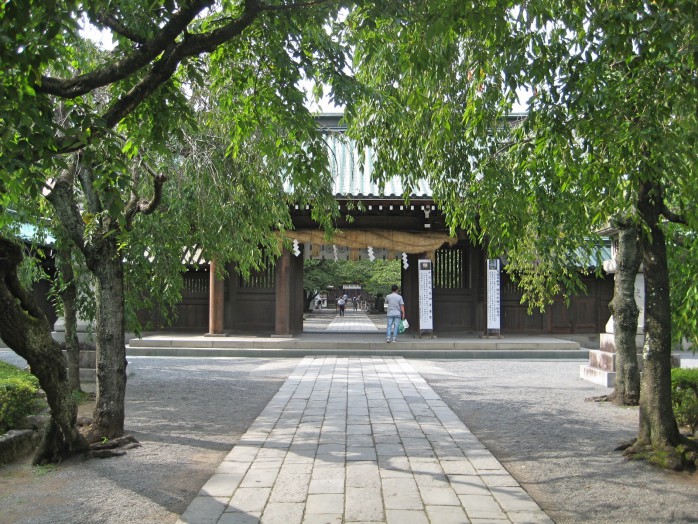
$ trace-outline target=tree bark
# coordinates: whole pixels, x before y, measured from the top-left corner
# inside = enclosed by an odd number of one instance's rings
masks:
[[[53,189],[47,196],[54,208],[66,233],[84,256],[88,268],[96,278],[96,403],[88,439],[93,442],[104,437],[112,439],[123,435],[125,411],[124,405],[126,382],[126,374],[124,305],[123,264],[118,247],[118,221],[101,212],[101,204],[90,179],[90,173],[82,173],[82,180],[87,206],[99,222],[95,226],[89,243],[85,241],[85,225],[74,198],[73,185],[77,168],[65,171],[55,182]]]
[[[661,212],[663,205],[660,187],[655,183],[649,181],[641,183],[638,199],[638,209],[646,229],[642,234],[643,260],[646,283],[645,318],[645,341],[642,354],[643,362],[643,371],[641,383],[639,433],[636,445],[645,445],[657,450],[678,445],[680,441],[678,427],[673,414],[671,399],[671,319],[668,271],[665,238],[660,225]]]
[[[64,245],[58,249],[57,258],[57,265],[62,283],[61,289],[59,294],[63,305],[63,313],[65,324],[65,344],[67,356],[68,380],[71,390],[76,391],[81,391],[81,386],[79,373],[80,351],[79,342],[77,332],[77,314],[76,310],[77,288],[72,263],[72,249],[68,246]]]
[[[59,462],[73,454],[85,452],[88,448],[88,442],[78,431],[75,425],[77,417],[77,407],[71,395],[71,390],[67,380],[66,363],[63,354],[63,346],[55,341],[51,336],[51,327],[46,317],[34,301],[31,295],[22,288],[17,276],[17,268],[22,259],[22,252],[18,245],[0,237],[0,325],[0,337],[19,355],[27,361],[33,374],[39,379],[40,384],[46,395],[51,415],[51,421],[34,458],[34,464],[52,463]]]
[[[91,441],[104,437],[112,439],[123,435],[125,414],[124,406],[126,386],[126,352],[124,339],[125,335],[124,299],[124,276],[123,263],[118,251],[116,235],[105,235],[100,239],[96,257],[92,256],[86,263],[97,279],[96,292],[96,385],[97,393],[92,426],[89,437]]]
[[[614,296],[610,306],[613,314],[614,342],[616,354],[616,383],[614,392],[610,395],[609,400],[618,405],[638,405],[640,397],[640,375],[637,357],[636,340],[639,311],[635,299],[635,280],[642,261],[637,226],[628,220],[617,219],[614,225],[619,229],[619,246],[616,258],[617,266],[614,283]]]

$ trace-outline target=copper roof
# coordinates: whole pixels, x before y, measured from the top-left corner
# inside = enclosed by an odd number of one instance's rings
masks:
[[[373,152],[369,149],[365,151],[362,159],[356,144],[341,134],[334,133],[326,135],[326,141],[330,150],[330,167],[333,177],[333,193],[338,198],[387,199],[403,199],[405,195],[405,187],[397,176],[392,178],[382,187],[372,179],[374,158]],[[410,199],[431,199],[432,193],[430,186],[425,180],[421,180],[418,185],[409,193]]]

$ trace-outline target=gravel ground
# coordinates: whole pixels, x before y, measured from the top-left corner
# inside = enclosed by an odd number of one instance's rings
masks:
[[[637,409],[584,401],[588,397],[601,395],[611,390],[578,379],[581,361],[410,360],[412,364],[487,447],[557,523],[619,523],[698,522],[698,475],[669,473],[641,463],[628,463],[613,448],[637,434]],[[174,523],[224,457],[280,387],[300,359],[235,358],[231,359],[129,358],[132,371],[127,387],[126,428],[144,445],[122,457],[103,460],[75,460],[52,468],[31,468],[27,460],[0,468],[0,524],[21,523],[79,524]],[[0,359],[23,365],[13,353],[0,349]]]
[[[124,456],[110,459],[74,460],[54,468],[32,468],[27,460],[0,468],[0,523],[51,524],[147,524],[174,523],[230,450],[275,394],[299,361],[295,359],[234,358],[228,359],[128,358],[132,370],[128,380],[126,404],[126,430],[140,441],[142,447],[130,451]],[[0,350],[0,359],[22,364],[13,353]]]
[[[556,523],[698,523],[698,474],[667,472],[640,462],[628,462],[613,448],[636,437],[638,426],[638,408],[621,408],[608,403],[590,402],[584,399],[609,393],[613,390],[581,380],[578,375],[582,361],[495,361],[411,360],[412,365],[511,474]],[[695,367],[696,359],[684,363],[688,367]]]

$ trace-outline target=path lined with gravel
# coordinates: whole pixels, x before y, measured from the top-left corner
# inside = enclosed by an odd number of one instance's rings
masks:
[[[698,483],[695,476],[665,472],[641,463],[628,463],[613,448],[637,433],[637,410],[584,401],[588,397],[601,395],[611,390],[578,379],[581,361],[447,360],[413,360],[408,361],[553,520],[558,523],[613,522],[623,523],[664,522],[698,522]],[[239,439],[271,399],[300,360],[247,358],[216,359],[164,358],[129,358],[132,371],[127,388],[126,428],[144,444],[123,457],[104,460],[78,460],[53,468],[33,469],[25,462],[0,468],[0,524],[23,523],[87,524],[98,523],[174,523]],[[17,360],[12,352],[0,350],[0,360]]]
[[[607,403],[589,402],[584,399],[608,393],[612,390],[579,379],[579,367],[584,361],[439,361],[411,360],[413,366],[552,519],[558,523],[633,523],[698,522],[698,475],[667,472],[639,462],[628,462],[613,448],[636,437],[638,425],[638,408],[621,408]]]

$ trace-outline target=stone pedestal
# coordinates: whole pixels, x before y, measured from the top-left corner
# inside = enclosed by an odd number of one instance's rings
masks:
[[[78,319],[76,328],[78,336],[79,343],[94,344],[94,326],[83,320]],[[53,339],[59,342],[65,342],[65,320],[63,317],[59,317],[54,324],[54,330],[52,334]]]
[[[606,349],[592,350],[589,351],[589,364],[580,366],[580,378],[603,386],[612,388],[615,387],[616,377],[616,354],[615,347],[612,343],[612,334],[611,337],[611,344],[606,343]],[[641,349],[644,339],[644,335],[639,335],[636,339],[637,356],[638,366],[641,373],[643,364]],[[671,355],[671,364],[672,368],[680,367],[681,363],[680,356],[676,355]],[[602,334],[602,336],[609,334]]]
[[[96,357],[94,331],[94,327],[87,322],[78,319],[77,325],[78,341],[81,347],[79,358],[80,379],[81,383],[95,384],[96,380]],[[59,317],[54,325],[54,330],[52,334],[53,339],[61,343],[65,342],[65,321],[63,317]],[[125,333],[125,343],[135,336],[133,333]],[[132,372],[127,364],[126,373],[128,377]],[[65,350],[63,354],[67,357]]]
[[[605,349],[593,350],[589,350],[589,364],[580,366],[580,378],[607,387],[611,388],[615,387],[616,375],[616,356],[615,347],[610,347],[607,342]],[[641,367],[642,360],[641,353],[638,353],[638,361]],[[603,336],[608,334],[601,334]]]
[[[598,350],[593,349],[589,351],[589,364],[580,366],[580,378],[607,387],[615,387],[616,373],[616,351],[614,337],[613,317],[611,316],[606,324],[606,332],[600,334],[599,346]],[[644,319],[645,285],[644,274],[641,267],[635,278],[635,301],[639,311],[637,331],[635,343],[637,352],[641,353],[644,344]],[[614,239],[612,250],[612,260],[603,261],[604,270],[610,274],[614,274],[618,271],[615,259],[618,241]],[[642,364],[641,355],[638,355],[640,367]]]

